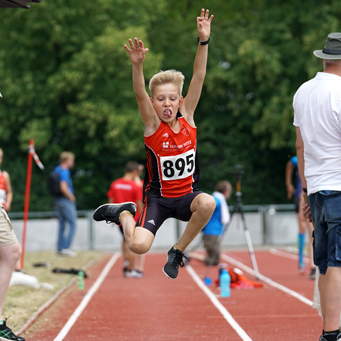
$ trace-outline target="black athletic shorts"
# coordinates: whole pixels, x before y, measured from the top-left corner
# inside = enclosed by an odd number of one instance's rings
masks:
[[[299,212],[300,196],[296,196],[295,194],[294,198],[295,212],[297,213]]]
[[[191,204],[195,197],[203,192],[199,191],[195,191],[184,196],[175,198],[165,198],[161,196],[151,192],[147,192],[144,203],[144,207],[137,222],[136,226],[140,226],[145,228],[150,231],[155,235],[157,231],[164,221],[169,218],[173,218],[178,219],[182,221],[189,221],[192,215],[190,208]]]

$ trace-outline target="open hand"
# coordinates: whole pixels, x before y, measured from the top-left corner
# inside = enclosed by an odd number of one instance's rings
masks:
[[[201,41],[205,41],[210,37],[210,33],[211,23],[213,19],[213,15],[212,14],[209,18],[209,10],[202,9],[201,12],[201,16],[199,17],[197,17],[197,27],[199,36]]]
[[[135,44],[134,45],[132,39],[129,39],[130,49],[125,44],[124,46],[128,53],[129,53],[131,60],[133,64],[139,64],[143,63],[145,56],[146,52],[150,49],[147,48],[144,48],[144,44],[143,44],[142,40],[138,40],[135,36],[134,41]]]

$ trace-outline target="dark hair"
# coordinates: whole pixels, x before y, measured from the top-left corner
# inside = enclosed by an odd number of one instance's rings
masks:
[[[218,182],[215,189],[216,189],[217,192],[223,193],[227,191],[231,192],[232,191],[232,187],[230,182],[225,180]]]
[[[132,172],[136,170],[138,170],[140,165],[135,161],[131,161],[127,162],[127,163],[125,167],[125,172],[128,173]]]

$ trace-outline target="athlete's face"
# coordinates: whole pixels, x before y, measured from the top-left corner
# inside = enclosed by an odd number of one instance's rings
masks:
[[[182,102],[183,98],[179,93],[177,86],[171,83],[160,85],[156,87],[151,101],[156,112],[159,118],[164,122],[169,123],[176,119],[176,115],[179,108]]]

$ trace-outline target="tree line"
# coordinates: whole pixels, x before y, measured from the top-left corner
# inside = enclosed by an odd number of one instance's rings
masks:
[[[76,154],[76,163],[72,172],[78,209],[91,209],[106,201],[106,193],[111,182],[123,174],[125,162],[132,160],[145,164],[143,129],[132,87],[130,60],[123,46],[130,38],[139,37],[149,49],[144,66],[146,86],[151,76],[158,71],[172,68],[182,71],[185,76],[184,96],[191,78],[194,58],[197,48],[196,17],[201,11],[194,0],[184,0],[179,2],[140,0],[97,0],[87,1],[45,0],[36,7],[33,3],[29,11],[8,9],[2,10],[0,28],[0,91],[4,97],[0,99],[0,144],[5,154],[2,168],[10,172],[14,194],[12,211],[23,210],[28,142],[33,137],[36,150],[47,170],[33,169],[30,210],[52,210],[52,199],[48,194],[46,182],[48,174],[58,162],[59,152],[69,150]],[[214,15],[206,79],[195,117],[198,130],[198,145],[201,173],[199,189],[212,193],[216,182],[225,179],[235,182],[234,165],[243,165],[245,170],[242,180],[243,203],[251,204],[287,203],[284,180],[285,163],[295,154],[295,133],[293,125],[292,98],[298,87],[322,69],[322,64],[311,52],[322,48],[328,32],[340,31],[341,5],[338,1],[307,1],[233,0],[226,2],[211,0],[199,3]]]

